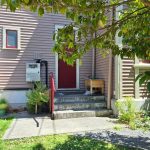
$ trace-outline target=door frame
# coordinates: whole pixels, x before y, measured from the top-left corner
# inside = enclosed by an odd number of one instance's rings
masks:
[[[58,64],[59,58],[58,57],[58,53],[55,53],[55,72],[56,86],[56,90],[66,90],[79,89],[79,59],[76,60],[76,88],[58,88]],[[64,25],[55,25],[55,34],[59,28],[60,29],[64,27]],[[56,43],[56,40],[55,41]]]

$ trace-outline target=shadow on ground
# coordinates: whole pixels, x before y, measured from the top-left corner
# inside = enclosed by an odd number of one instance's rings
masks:
[[[113,145],[109,143],[103,141],[101,140],[106,140],[106,139],[99,137],[102,136],[98,133],[99,134],[94,134],[94,137],[97,136],[97,138],[101,141],[99,141],[94,138],[89,138],[89,137],[93,136],[93,133],[89,133],[84,137],[81,135],[73,136],[69,136],[68,140],[62,143],[58,143],[51,149],[54,150],[137,150],[141,148],[136,148],[130,147],[128,146],[133,146],[137,147],[132,143],[132,144],[127,142],[130,140],[134,140],[133,141],[136,139],[130,139],[126,141],[126,143],[123,143],[122,141],[123,137],[117,137],[115,142],[113,141],[116,144],[124,144],[127,146],[125,146]],[[45,150],[48,148],[46,147],[45,147],[41,144],[39,143],[33,147],[33,150]],[[114,136],[118,136],[109,132],[110,138],[114,138]],[[111,141],[112,143],[112,140],[108,140]],[[121,142],[120,140],[121,138]],[[144,138],[143,140],[145,140]],[[128,143],[128,145],[125,144],[127,144]]]
[[[37,144],[31,149],[36,150],[46,150],[46,148],[40,143]]]
[[[69,136],[68,140],[67,140],[63,143],[57,143],[55,147],[51,149],[56,150],[113,150],[111,149],[118,150],[141,150],[139,149],[149,150],[150,148],[150,144],[148,141],[150,140],[149,138],[137,137],[128,137],[124,136],[108,131],[107,133],[107,137],[104,137],[104,133],[88,133],[84,135],[81,135]],[[33,150],[46,150],[47,148],[42,145],[43,144],[38,143],[37,145],[33,147]],[[117,146],[112,145],[107,142],[108,142],[116,144]],[[124,146],[121,146],[118,145],[123,145]],[[108,141],[106,142],[105,142],[103,141]]]
[[[139,149],[150,150],[150,133],[147,134],[149,134],[147,138],[146,136],[144,137],[139,135],[135,135],[135,136],[129,133],[127,134],[129,135],[122,135],[121,136],[121,132],[118,132],[118,133],[114,131],[101,131],[103,132],[94,133],[90,132],[85,134],[85,135],[80,134],[76,136],[84,137],[83,136],[90,138],[99,140],[104,141],[110,142],[115,144],[122,145],[130,147],[132,147],[131,150],[132,148]],[[135,132],[134,130],[133,132]],[[123,134],[123,131],[122,133]]]
[[[129,148],[124,149],[123,147],[119,146],[115,146],[102,141],[100,142],[94,139],[91,140],[90,138],[79,137],[78,135],[78,137],[74,136],[70,136],[67,141],[66,141],[63,143],[57,143],[56,146],[51,149],[54,150],[121,150],[125,149],[123,150],[128,150]],[[45,147],[41,144],[40,143],[36,144],[33,148],[33,150],[44,150],[48,149],[45,145]]]

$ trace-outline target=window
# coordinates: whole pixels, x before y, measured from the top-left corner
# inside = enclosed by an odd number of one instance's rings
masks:
[[[7,28],[3,28],[3,49],[20,49],[20,29],[18,28],[11,27],[13,28],[9,27],[5,27]]]
[[[6,30],[6,48],[17,48],[18,47],[17,44],[17,31],[15,30]]]

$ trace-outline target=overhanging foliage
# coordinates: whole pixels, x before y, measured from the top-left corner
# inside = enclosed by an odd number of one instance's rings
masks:
[[[100,54],[104,56],[108,54],[111,50],[114,55],[119,55],[122,57],[127,56],[131,58],[135,58],[135,54],[138,58],[150,60],[150,0],[1,0],[1,5],[6,5],[9,10],[14,11],[21,8],[29,9],[34,12],[38,12],[41,17],[45,12],[52,13],[60,13],[66,15],[66,17],[73,21],[71,24],[66,26],[58,31],[57,35],[58,36],[54,35],[54,40],[56,39],[57,41],[54,46],[53,51],[57,52],[61,58],[70,64],[73,64],[76,59],[81,57],[89,50],[93,48],[97,48],[99,50]],[[123,37],[123,47],[116,46],[115,37],[116,34]],[[124,9],[120,13],[119,20],[117,20],[115,15],[117,7],[121,6],[122,4]],[[76,33],[75,33],[74,29],[77,28]]]
[[[125,0],[127,1],[119,0],[59,0],[2,0],[1,3],[2,5],[7,4],[7,8],[14,12],[18,8],[25,7],[23,8],[29,9],[34,12],[38,12],[41,17],[45,12],[56,13],[60,13],[65,14],[67,18],[71,19],[73,22],[69,25],[65,26],[64,28],[59,30],[57,41],[53,49],[54,51],[59,53],[61,58],[69,63],[73,63],[77,58],[81,58],[87,51],[95,47],[99,50],[102,55],[108,54],[111,48],[114,55],[128,56],[133,58],[136,54],[139,58],[146,59],[150,59],[150,30],[150,26],[148,26],[150,18],[150,0]],[[123,44],[128,46],[121,48],[116,45],[114,38],[118,30],[120,29],[119,36],[123,36]],[[124,6],[124,10],[119,13],[121,13],[119,21],[115,19],[115,9],[122,5]],[[74,27],[78,29],[76,32],[77,36],[75,41],[74,34]],[[66,47],[73,50],[66,54]]]

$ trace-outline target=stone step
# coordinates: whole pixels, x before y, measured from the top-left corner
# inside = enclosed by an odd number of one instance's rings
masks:
[[[103,117],[110,116],[112,114],[112,110],[105,109],[101,109],[99,110],[78,110],[76,111],[72,110],[58,111],[54,111],[54,119],[61,119],[74,118],[89,117]]]
[[[94,109],[98,109],[106,107],[106,102],[104,101],[100,101],[102,102],[67,102],[59,103],[55,103],[55,108],[54,106],[55,110],[61,110],[59,111],[66,110],[81,110]]]
[[[84,90],[78,89],[80,90],[58,90],[56,91],[56,95],[62,95],[60,94],[66,95],[79,94],[84,94],[85,92],[85,90]]]
[[[91,96],[79,95],[75,94],[77,95],[69,95],[55,96],[54,101],[56,102],[54,103],[58,103],[61,102],[59,103],[66,102],[100,102],[105,100],[105,96]]]

